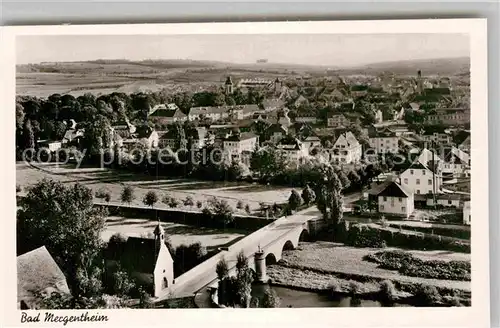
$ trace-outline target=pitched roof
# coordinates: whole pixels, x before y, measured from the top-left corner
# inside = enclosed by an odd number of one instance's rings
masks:
[[[285,102],[283,100],[279,99],[266,99],[262,101],[262,107],[263,105],[264,109],[273,108],[280,108],[284,106],[285,104]]]
[[[149,273],[153,273],[156,263],[156,246],[155,239],[149,238],[129,237],[123,247],[124,247],[120,261],[122,265],[137,272]]]
[[[257,137],[257,135],[251,132],[246,132],[238,134],[233,134],[224,139],[224,141],[241,141],[246,140]]]
[[[150,114],[151,117],[155,117],[174,118],[184,118],[188,116],[179,109],[173,110],[165,109],[160,109]]]
[[[37,302],[36,294],[40,292],[46,292],[55,290],[67,293],[69,292],[64,274],[48,251],[45,246],[43,246],[21,255],[17,257],[17,279],[18,301],[24,300],[28,304]]]
[[[406,188],[394,181],[391,181],[393,182],[388,183],[383,190],[378,193],[378,196],[403,197],[409,197],[412,193],[406,189]]]

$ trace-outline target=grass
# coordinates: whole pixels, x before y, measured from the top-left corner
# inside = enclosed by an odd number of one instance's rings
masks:
[[[33,168],[25,164],[16,164],[16,181],[23,189],[27,186],[35,183],[43,178],[48,178],[65,183],[81,183],[92,189],[94,193],[102,188],[109,191],[111,195],[111,203],[120,203],[120,195],[124,184],[134,186],[135,198],[131,205],[143,205],[142,200],[148,191],[157,191],[160,201],[165,194],[182,201],[177,208],[185,208],[191,210],[197,210],[197,206],[185,206],[181,203],[187,196],[191,196],[195,204],[200,200],[204,207],[208,199],[214,196],[226,200],[236,212],[237,214],[246,215],[244,208],[237,211],[236,206],[240,200],[249,205],[252,212],[258,210],[260,202],[271,203],[277,203],[286,202],[290,193],[291,188],[269,187],[255,189],[255,185],[247,183],[235,183],[213,182],[158,177],[141,174],[135,174],[107,169],[85,168],[76,169],[69,165],[59,166],[52,164],[40,164],[42,170]],[[161,201],[155,204],[155,208],[168,208]],[[245,188],[249,189],[244,193]]]
[[[329,242],[317,242],[313,243],[301,243],[300,247],[296,250],[284,252],[280,265],[289,268],[313,271],[319,274],[335,275],[342,277],[355,277],[359,280],[382,280],[386,279],[403,283],[413,283],[418,284],[423,283],[445,288],[453,288],[465,290],[470,290],[470,282],[462,281],[454,281],[403,276],[396,272],[380,268],[377,263],[371,263],[363,260],[364,256],[377,252],[377,249],[359,248],[355,248]],[[414,256],[423,260],[439,259],[448,261],[453,260],[461,260],[470,261],[470,254],[457,253],[438,251],[409,251]],[[286,275],[281,279],[289,279]]]
[[[204,246],[210,251],[219,247],[228,246],[244,237],[247,233],[233,229],[216,229],[190,226],[176,223],[162,222],[162,226],[165,232],[170,238],[172,245],[176,247],[182,244],[188,245],[196,242],[200,242]],[[104,232],[100,235],[105,242],[114,234],[118,233],[128,237],[153,237],[152,233],[158,222],[150,220],[137,218],[108,217],[106,221],[106,226]]]

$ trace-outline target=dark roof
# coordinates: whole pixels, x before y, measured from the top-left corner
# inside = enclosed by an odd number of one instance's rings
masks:
[[[69,289],[67,289],[66,279],[62,271],[57,264],[48,251],[45,246],[41,247],[21,255],[17,257],[17,279],[18,301],[24,300],[28,304],[30,304],[37,301],[36,296],[37,293],[46,291],[51,288],[69,293]],[[66,290],[61,290],[61,282],[64,282]]]
[[[154,131],[155,130],[151,127],[147,125],[136,126],[136,133],[139,139],[140,138],[149,138]]]
[[[403,197],[409,197],[411,194],[411,192],[407,191],[404,187],[393,181],[389,184],[380,192],[379,192],[378,196]]]
[[[179,109],[175,110],[162,109],[159,109],[154,112],[150,114],[150,117],[156,117],[175,118],[183,118],[187,116]]]
[[[383,182],[372,187],[368,192],[369,195],[377,195],[381,192],[388,186],[397,179],[395,176],[390,176],[392,177],[389,177]]]
[[[123,253],[120,260],[121,264],[131,270],[136,272],[149,273],[153,273],[156,263],[156,249],[155,239],[149,238],[129,237],[124,245]]]
[[[252,138],[257,137],[257,135],[253,133],[249,132],[246,132],[238,134],[233,134],[224,139],[224,141],[239,141],[246,140]]]
[[[230,76],[229,75],[226,79],[225,84],[227,85],[231,85],[233,84],[232,80]]]

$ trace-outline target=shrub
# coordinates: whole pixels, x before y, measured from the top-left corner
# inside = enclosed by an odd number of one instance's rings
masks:
[[[162,203],[163,203],[167,205],[169,205],[170,201],[171,201],[171,197],[168,195],[164,195],[162,199]]]
[[[302,194],[301,196],[304,201],[304,203],[308,205],[315,201],[315,194],[314,192],[309,185],[305,185],[307,186],[303,189]]]
[[[350,292],[351,296],[356,296],[354,295],[360,294],[361,290],[361,287],[359,283],[355,281],[350,281],[349,284],[349,294]]]
[[[441,296],[435,286],[428,285],[424,285],[422,284],[416,291],[415,295],[414,296],[418,304],[422,306],[428,306],[437,304],[441,302]]]
[[[330,284],[329,289],[333,297],[335,294],[341,292],[342,290],[341,285],[337,282],[332,282],[334,283]]]
[[[108,203],[109,203],[111,199],[111,195],[109,192],[104,195],[104,200]]]
[[[250,303],[250,308],[259,308],[259,299],[255,297],[252,297]]]
[[[125,203],[129,203],[130,204],[135,198],[134,191],[132,187],[130,186],[126,186],[122,189],[121,196],[121,201]]]
[[[385,280],[380,283],[380,290],[379,295],[380,293],[380,299],[387,302],[392,302],[395,300],[396,296],[396,290],[394,284],[389,280]]]
[[[191,196],[187,196],[183,202],[184,206],[192,206],[194,205],[194,201],[192,197]]]
[[[242,201],[240,200],[239,199],[236,205],[236,208],[241,210],[242,208],[243,210],[243,206],[244,206]]]
[[[302,199],[300,195],[296,190],[292,190],[291,194],[288,200],[288,203],[291,210],[296,210],[302,203]]]
[[[280,305],[280,300],[278,296],[275,291],[270,288],[269,287],[266,291],[262,300],[262,307],[265,308],[278,308]]]
[[[22,189],[20,185],[18,184],[16,184],[16,193],[18,193],[22,191]]]
[[[201,209],[203,205],[202,201],[197,201],[196,204],[197,208]]]
[[[248,214],[252,213],[251,212],[249,204],[246,204],[244,208],[246,213]]]
[[[104,198],[107,193],[109,193],[109,191],[104,188],[99,188],[95,193],[95,197],[100,199]]]
[[[169,201],[168,206],[172,208],[175,208],[179,205],[179,201],[176,199],[172,197],[171,197]]]
[[[158,198],[157,194],[153,191],[148,191],[144,197],[143,200],[143,202],[145,205],[153,207],[156,202],[158,202]]]

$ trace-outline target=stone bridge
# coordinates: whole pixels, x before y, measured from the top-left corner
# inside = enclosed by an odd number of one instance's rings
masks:
[[[241,251],[248,258],[250,267],[259,274],[259,272],[265,276],[265,265],[275,263],[281,259],[283,251],[296,248],[300,240],[306,240],[316,227],[323,223],[320,212],[314,207],[298,212],[290,217],[283,217],[245,237],[228,248],[221,251],[209,259],[175,279],[174,283],[169,289],[165,291],[165,295],[161,295],[156,301],[160,301],[173,294],[177,297],[191,296],[206,287],[217,286],[216,266],[220,259],[224,258],[228,263],[230,274],[234,274],[236,270],[236,260],[237,256]],[[264,272],[261,272],[262,268],[255,268],[255,254],[260,248],[261,252],[258,255],[262,263]]]

